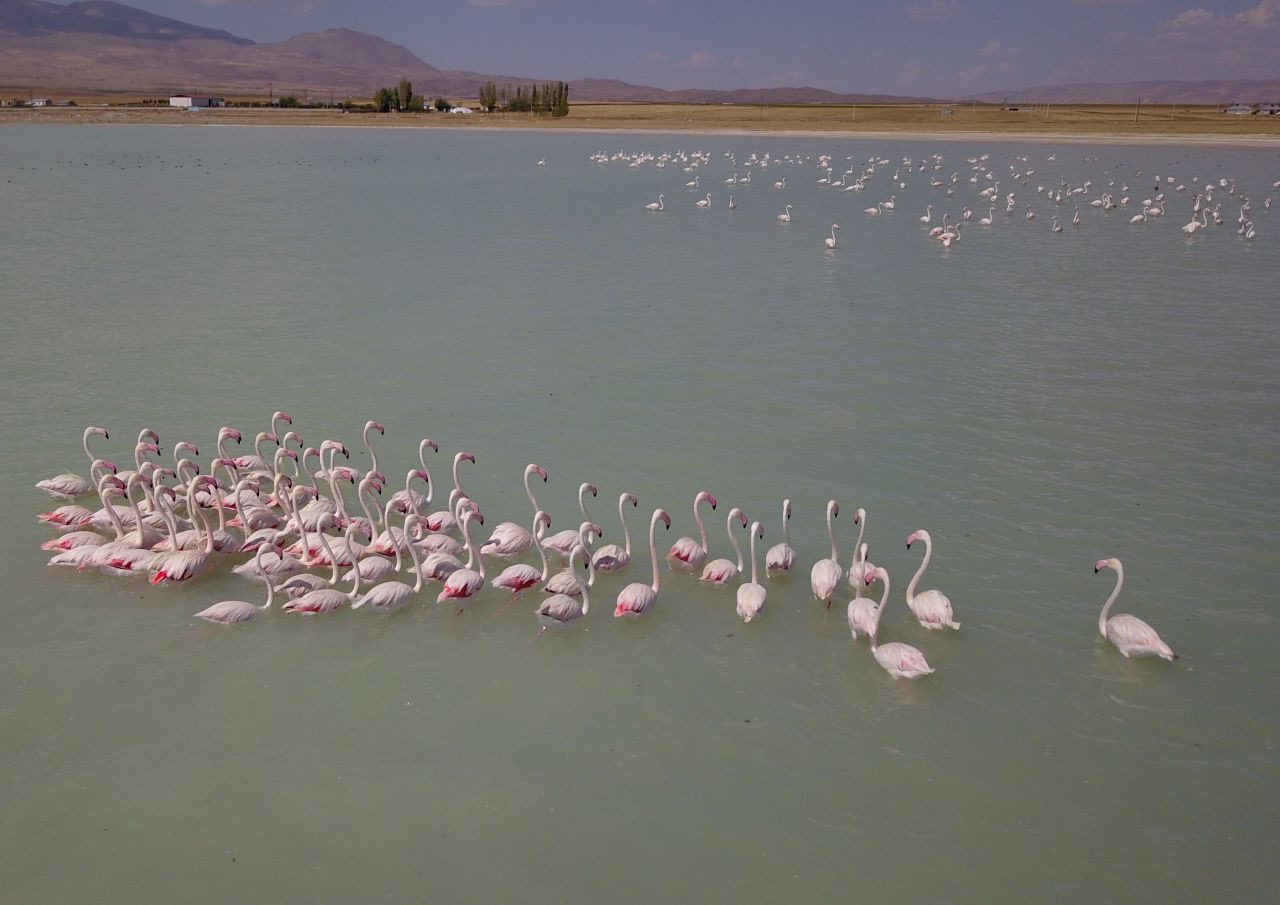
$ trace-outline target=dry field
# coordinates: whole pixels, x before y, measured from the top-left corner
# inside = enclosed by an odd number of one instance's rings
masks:
[[[1160,106],[1130,107],[1082,105],[1002,109],[996,106],[934,105],[874,106],[805,105],[783,106],[639,104],[575,102],[568,117],[558,120],[521,114],[385,114],[297,109],[229,108],[188,113],[170,108],[105,106],[128,98],[97,95],[76,97],[80,106],[69,108],[0,108],[0,123],[100,123],[389,126],[406,127],[587,129],[713,132],[717,131],[852,134],[864,133],[961,135],[986,134],[1026,137],[1091,136],[1139,140],[1196,139],[1268,144],[1280,138],[1280,117],[1225,115],[1210,107]]]

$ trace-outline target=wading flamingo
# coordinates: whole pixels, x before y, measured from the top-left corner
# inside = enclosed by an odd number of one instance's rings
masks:
[[[758,562],[756,552],[756,541],[764,536],[763,528],[758,521],[751,524],[750,548],[751,570],[751,580],[739,586],[736,593],[736,611],[744,623],[749,623],[761,613],[765,602],[767,591],[758,581]]]
[[[698,580],[722,587],[738,578],[743,568],[743,552],[733,531],[735,521],[740,521],[743,527],[747,527],[747,518],[740,508],[734,507],[727,515],[726,530],[737,557],[736,562],[725,559],[716,559],[706,564]]]
[[[783,541],[770,548],[766,554],[765,561],[767,574],[780,573],[788,573],[794,565],[796,558],[796,553],[790,544],[789,525],[792,507],[790,498],[783,500],[783,520],[782,525]]]
[[[830,608],[831,600],[843,574],[843,570],[839,563],[834,531],[833,520],[839,513],[839,507],[835,500],[829,500],[826,509],[827,530],[831,546],[831,554],[830,558],[817,561],[811,568],[811,589],[814,597]]]
[[[875,622],[870,638],[870,649],[878,664],[896,679],[901,678],[913,679],[934,673],[921,651],[908,644],[893,642],[881,645],[877,645],[878,627],[885,608],[883,605],[876,609]],[[887,601],[889,580],[886,570],[877,566],[872,577],[881,580],[885,587],[884,597]]]
[[[907,537],[907,550],[917,540],[923,541],[925,548],[925,556],[906,589],[906,601],[909,608],[923,627],[933,630],[940,630],[944,628],[959,629],[961,624],[954,621],[952,605],[948,598],[937,590],[928,590],[916,595],[915,590],[931,558],[931,537],[926,530],[918,530]]]
[[[717,506],[717,501],[708,491],[702,490],[695,496],[693,505],[694,517],[700,531],[700,542],[686,536],[679,538],[668,551],[667,558],[671,570],[687,571],[691,572],[703,564],[707,556],[708,548],[706,532],[698,506],[703,502],[708,502],[714,511]]]
[[[617,596],[614,614],[615,619],[625,616],[636,617],[646,614],[653,606],[659,593],[659,578],[658,557],[655,544],[656,526],[659,520],[670,530],[671,519],[665,511],[660,508],[654,511],[649,530],[649,543],[651,555],[652,584],[633,583],[624,588]]]
[[[630,493],[624,492],[619,496],[618,511],[624,534],[624,546],[609,544],[601,546],[595,553],[593,557],[593,564],[596,571],[609,572],[620,570],[631,562],[631,538],[625,516],[625,506],[628,502],[634,507],[638,507],[638,500],[636,496]]]
[[[264,612],[272,607],[275,592],[272,582],[264,572],[261,577],[267,588],[267,599],[263,604],[257,605],[237,600],[223,600],[193,615],[212,623],[227,625],[248,621],[259,612]],[[259,571],[262,571],[261,558],[265,551],[281,555],[283,551],[276,545],[262,544],[255,553],[255,559],[258,563]]]
[[[1128,614],[1121,614],[1107,618],[1122,589],[1124,578],[1122,562],[1114,557],[1097,561],[1095,565],[1095,574],[1106,568],[1112,569],[1116,574],[1116,583],[1099,616],[1098,623],[1100,634],[1114,645],[1125,658],[1155,656],[1171,661],[1178,658],[1173,651],[1159,636],[1155,629],[1139,618]]]

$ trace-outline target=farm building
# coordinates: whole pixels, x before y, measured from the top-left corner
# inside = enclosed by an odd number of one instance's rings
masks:
[[[224,107],[226,101],[221,97],[210,95],[195,95],[180,94],[169,97],[169,103],[170,107],[186,109],[201,108]]]

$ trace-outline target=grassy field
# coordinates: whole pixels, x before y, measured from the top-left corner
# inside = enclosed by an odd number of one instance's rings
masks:
[[[177,123],[491,128],[608,129],[624,130],[851,133],[967,133],[1147,137],[1219,137],[1223,141],[1280,138],[1280,117],[1224,115],[1211,107],[1162,106],[1128,107],[1097,105],[1003,108],[997,106],[937,105],[869,106],[815,105],[773,106],[636,104],[576,102],[567,118],[533,117],[526,114],[382,114],[301,109],[227,108],[189,113],[164,107],[108,106],[128,99],[123,97],[72,95],[80,106],[69,108],[0,108],[0,123],[31,122],[84,123]]]

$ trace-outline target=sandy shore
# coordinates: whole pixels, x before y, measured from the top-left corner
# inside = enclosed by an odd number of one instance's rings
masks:
[[[1243,121],[1200,109],[1135,125],[1116,119],[1123,114],[1112,107],[1059,111],[1055,120],[998,119],[1003,111],[983,109],[971,116],[935,120],[937,111],[926,108],[760,108],[758,113],[747,107],[587,104],[576,106],[568,118],[553,120],[510,114],[472,115],[428,114],[391,115],[331,110],[288,110],[253,108],[228,108],[191,113],[163,108],[138,107],[0,108],[0,124],[261,126],[318,128],[451,129],[654,135],[675,133],[754,137],[935,141],[1263,147],[1280,149],[1280,117],[1253,118]]]

